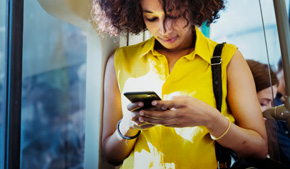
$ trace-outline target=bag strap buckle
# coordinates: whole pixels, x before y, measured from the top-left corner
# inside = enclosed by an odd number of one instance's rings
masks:
[[[220,65],[222,62],[221,56],[213,56],[211,59],[211,65]]]

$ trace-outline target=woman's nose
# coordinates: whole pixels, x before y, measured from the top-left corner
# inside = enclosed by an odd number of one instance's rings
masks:
[[[159,33],[164,35],[170,32],[171,30],[172,32],[172,21],[168,20],[161,20],[159,23]]]

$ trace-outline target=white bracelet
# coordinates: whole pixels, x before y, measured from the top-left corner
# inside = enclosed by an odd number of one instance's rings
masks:
[[[117,131],[120,136],[124,139],[129,140],[137,138],[140,134],[141,132],[141,130],[139,130],[137,134],[135,136],[129,137],[123,135],[120,130],[120,124],[122,120],[122,118],[118,123],[116,129],[117,127]]]

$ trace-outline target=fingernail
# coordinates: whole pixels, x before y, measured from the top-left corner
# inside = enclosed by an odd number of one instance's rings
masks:
[[[137,106],[142,107],[142,103],[141,102],[137,104],[139,105]]]
[[[161,107],[162,110],[167,110],[167,108],[165,107]]]
[[[157,105],[157,101],[153,101],[152,104],[153,105]]]
[[[140,122],[144,122],[144,119],[140,117],[139,120]]]
[[[142,116],[145,114],[143,113],[145,112],[141,111],[138,113]]]

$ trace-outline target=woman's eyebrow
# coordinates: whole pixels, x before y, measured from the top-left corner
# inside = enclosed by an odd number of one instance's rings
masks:
[[[146,10],[143,10],[144,13],[152,13],[154,12],[144,9]]]

